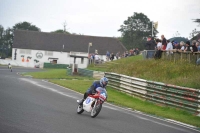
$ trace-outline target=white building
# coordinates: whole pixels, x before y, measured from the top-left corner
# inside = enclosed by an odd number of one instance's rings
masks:
[[[12,60],[16,62],[22,66],[29,67],[34,67],[38,65],[42,68],[44,63],[65,64],[77,64],[79,68],[86,68],[88,64],[88,53],[95,53],[97,50],[101,59],[106,60],[106,52],[108,51],[115,54],[118,52],[123,53],[126,49],[116,38],[106,37],[100,37],[80,35],[71,35],[59,33],[47,33],[34,31],[16,30],[14,33],[14,39],[12,51]]]

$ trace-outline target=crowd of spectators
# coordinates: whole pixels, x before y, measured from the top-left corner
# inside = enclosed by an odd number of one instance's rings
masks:
[[[116,59],[117,60],[122,58],[127,57],[138,55],[139,55],[140,52],[138,48],[132,48],[134,49],[130,49],[129,51],[125,51],[124,53],[117,52],[115,55],[113,52],[111,54],[108,50],[106,53],[106,61],[112,61]],[[89,64],[95,63],[96,64],[102,63],[104,60],[99,57],[98,53],[90,53],[88,59],[89,57]]]
[[[147,58],[153,58],[153,57],[157,59],[162,57],[161,56],[163,51],[166,51],[167,54],[171,54],[175,51],[176,52],[190,52],[194,53],[196,52],[200,52],[200,38],[199,41],[193,40],[191,44],[190,45],[190,41],[186,41],[186,42],[183,41],[179,42],[167,40],[164,36],[165,35],[162,35],[160,40],[159,38],[155,39],[153,37],[149,37],[147,38],[147,42],[145,46],[145,50],[147,50]],[[155,51],[156,49],[156,53]]]

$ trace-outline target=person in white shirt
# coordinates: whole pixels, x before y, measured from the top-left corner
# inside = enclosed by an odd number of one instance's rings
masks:
[[[162,54],[162,48],[164,45],[163,46],[160,39],[156,39],[156,45],[157,43],[156,47],[156,51],[154,55],[155,60],[156,59],[160,59]]]
[[[156,41],[157,45],[157,50],[161,50],[162,49],[162,45],[161,40],[158,40]]]
[[[168,39],[167,42],[167,47],[166,48],[167,54],[171,53],[172,55],[173,51],[172,53],[173,48],[172,44]]]
[[[182,40],[180,43],[181,49],[179,50],[184,51],[185,47],[185,44]]]
[[[98,64],[100,62],[100,58],[98,54],[96,52],[95,57],[95,64]]]

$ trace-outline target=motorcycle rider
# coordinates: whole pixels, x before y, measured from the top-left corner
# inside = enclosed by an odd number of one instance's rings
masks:
[[[8,65],[8,70],[9,68],[12,73],[12,67],[10,63]]]
[[[88,96],[90,93],[90,95],[96,93],[96,89],[99,87],[105,88],[105,90],[108,83],[108,79],[105,77],[104,77],[99,80],[101,81],[97,81],[93,82],[93,83],[89,89],[84,93],[84,97],[83,98],[79,103],[81,105],[82,105],[84,101]]]

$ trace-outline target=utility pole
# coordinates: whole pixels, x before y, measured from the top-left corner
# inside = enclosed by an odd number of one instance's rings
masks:
[[[66,32],[66,25],[67,27],[66,20],[63,24],[64,28],[64,32]]]

